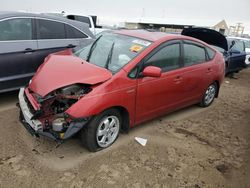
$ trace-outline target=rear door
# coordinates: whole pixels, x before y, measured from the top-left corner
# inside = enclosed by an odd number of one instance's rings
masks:
[[[34,63],[35,52],[37,49],[37,42],[34,38],[33,27],[34,26],[32,18],[8,18],[10,19],[1,20],[0,23],[0,92],[15,89],[27,84],[33,74],[35,70]]]
[[[37,18],[36,21],[37,35],[38,43],[38,47],[39,51],[37,59],[38,65],[36,66],[39,66],[40,62],[43,62],[44,58],[48,55],[52,53],[67,49],[68,48],[73,48],[75,47],[77,49],[86,45],[91,42],[91,41],[88,36],[81,31],[75,27],[66,23],[61,22],[54,20],[50,20],[39,18]]]
[[[68,42],[71,41],[70,44],[75,45],[73,46],[77,46],[73,49],[76,50],[80,48],[84,47],[91,43],[93,39],[91,38],[86,34],[82,31],[71,25],[67,24],[65,24],[66,36],[66,37],[68,41]]]
[[[65,24],[63,23],[51,20],[42,19],[38,18],[40,19],[36,19],[37,36],[38,42],[38,46],[37,63],[38,61],[37,67],[42,62],[46,56],[52,53],[60,51],[66,49],[72,45],[76,46],[80,43],[72,43],[72,41],[67,39],[66,35]]]
[[[192,41],[186,40],[184,41],[183,42],[183,56],[184,66],[182,69],[183,74],[182,75],[184,84],[182,89],[183,105],[194,104],[192,103],[198,102],[203,94],[204,90],[208,85],[213,74],[213,69],[212,65],[207,63],[208,61],[208,56],[207,58],[205,47],[199,43],[197,43]]]

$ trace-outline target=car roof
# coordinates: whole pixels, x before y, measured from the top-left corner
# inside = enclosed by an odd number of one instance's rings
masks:
[[[226,37],[230,39],[235,39],[247,41],[250,41],[250,39],[246,38],[238,37]]]
[[[60,21],[69,22],[73,21],[68,19],[67,19],[62,16],[53,15],[51,14],[38,13],[34,13],[18,12],[4,11],[0,11],[0,19],[15,17],[36,17],[48,19],[52,19]]]
[[[120,30],[117,30],[113,32],[116,33],[121,34],[134,37],[143,39],[154,42],[155,41],[156,41],[165,37],[168,35],[167,33],[159,32],[150,31],[141,29],[131,30],[124,29]]]
[[[145,30],[141,29],[133,30],[121,29],[123,30],[115,30],[112,32],[119,34],[130,36],[146,40],[153,42],[164,40],[186,40],[192,40],[192,41],[200,43],[207,46],[208,44],[198,39],[192,37],[186,36],[179,34],[170,34],[163,32],[158,32]]]
[[[0,11],[0,20],[8,18],[17,17],[30,17],[46,19],[53,20],[66,23],[72,25],[77,28],[81,30],[86,34],[92,38],[95,38],[89,29],[89,28],[88,24],[73,20],[68,19],[63,17],[63,16],[52,15],[50,14],[34,13],[18,12],[4,11]]]

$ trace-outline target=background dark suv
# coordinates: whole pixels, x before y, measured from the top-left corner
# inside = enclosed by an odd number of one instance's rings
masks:
[[[182,35],[184,35],[196,38],[205,42],[211,45],[223,54],[225,61],[225,71],[226,75],[233,75],[233,73],[236,73],[245,68],[246,68],[245,60],[246,58],[246,54],[243,43],[239,41],[233,40],[224,36],[224,35],[214,30],[205,28],[186,28],[182,30]]]
[[[87,24],[59,17],[40,14],[36,14],[13,12],[0,12],[0,92],[3,92],[17,89],[27,84],[39,66],[44,60],[45,57],[49,54],[69,48],[78,47],[82,47],[90,43],[94,37],[90,31]]]

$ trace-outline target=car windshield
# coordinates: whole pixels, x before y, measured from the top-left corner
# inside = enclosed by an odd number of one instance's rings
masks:
[[[210,45],[213,47],[217,50],[222,53],[224,53],[226,51],[222,48],[214,45]]]
[[[94,42],[83,48],[74,53],[75,55],[87,61],[92,64],[105,68],[109,70],[113,73],[117,73],[121,68],[127,64],[146,48],[151,44],[151,42],[137,38],[132,37],[109,32],[100,34]]]

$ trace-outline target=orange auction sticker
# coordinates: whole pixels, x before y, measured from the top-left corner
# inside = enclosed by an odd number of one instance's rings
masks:
[[[138,53],[136,52],[139,52],[141,50],[142,50],[143,47],[139,45],[133,45],[130,49],[130,51]]]

